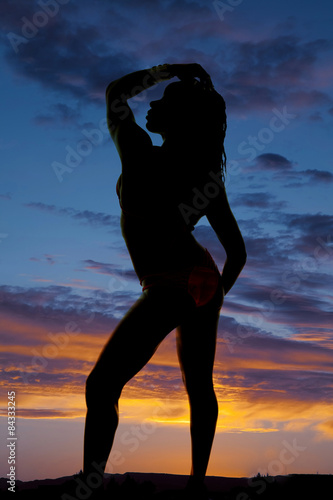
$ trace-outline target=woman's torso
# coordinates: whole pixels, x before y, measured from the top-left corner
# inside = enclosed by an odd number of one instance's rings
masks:
[[[117,191],[122,209],[121,220],[121,230],[133,263],[134,268],[140,280],[147,276],[160,273],[192,267],[203,258],[205,250],[196,240],[192,234],[193,226],[186,221],[179,208],[179,204],[183,202],[190,202],[192,191],[192,180],[190,165],[187,165],[188,175],[179,175],[179,171],[184,172],[184,163],[179,165],[180,159],[173,160],[162,152],[162,148],[153,147],[151,155],[145,158],[144,164],[123,164],[123,171],[117,183]],[[203,214],[196,218],[195,224]]]

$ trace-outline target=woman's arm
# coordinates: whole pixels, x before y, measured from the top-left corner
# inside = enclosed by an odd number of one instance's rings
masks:
[[[162,81],[167,80],[175,76],[172,71],[172,65],[164,64],[163,65],[155,66],[151,68],[137,71],[126,75],[110,83],[106,90],[106,97],[118,97],[124,102]]]
[[[245,264],[247,256],[246,251],[245,244],[237,223],[228,203],[227,196],[224,188],[221,189],[217,197],[211,201],[206,214],[208,220],[218,237],[226,252],[227,256],[222,273],[222,282],[225,295],[232,288]]]
[[[137,157],[142,154],[145,155],[152,146],[151,138],[146,131],[137,125],[132,111],[127,102],[131,98],[137,95],[157,83],[170,78],[174,76],[170,70],[169,65],[162,65],[152,68],[134,72],[126,75],[110,83],[106,90],[107,120],[109,131],[122,161],[128,158]]]
[[[209,75],[199,64],[193,63],[187,64],[164,64],[147,69],[134,72],[126,75],[110,83],[106,90],[106,95],[109,123],[111,130],[116,122],[127,118],[134,119],[132,112],[127,104],[127,100],[136,96],[140,93],[160,82],[176,77],[182,80],[198,78],[205,85],[212,86]]]
[[[117,80],[111,82],[106,89],[106,94],[109,95],[120,96],[124,101],[135,96],[159,82],[167,80],[174,77],[177,77],[181,80],[192,78],[199,78],[203,84],[211,82],[209,74],[204,70],[200,64],[194,63],[189,63],[185,64],[166,64],[155,66],[149,69],[142,70],[131,73]]]

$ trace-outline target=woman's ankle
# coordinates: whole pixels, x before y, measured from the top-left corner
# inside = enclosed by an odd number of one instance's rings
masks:
[[[203,477],[199,477],[194,475],[190,475],[188,480],[186,488],[190,489],[191,488],[205,488],[205,478]]]

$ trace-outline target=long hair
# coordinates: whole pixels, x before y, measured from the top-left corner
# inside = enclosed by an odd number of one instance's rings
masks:
[[[178,92],[173,92],[173,96],[177,95],[177,100],[179,103],[179,107],[186,116],[186,120],[188,128],[188,133],[193,135],[194,140],[199,140],[203,144],[205,161],[201,168],[213,169],[216,174],[220,170],[221,177],[223,181],[225,180],[227,159],[224,144],[227,127],[226,105],[222,96],[213,88],[208,89],[196,79],[192,79],[170,83],[166,89],[170,88]]]

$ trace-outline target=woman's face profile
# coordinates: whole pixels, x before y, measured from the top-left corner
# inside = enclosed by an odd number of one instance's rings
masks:
[[[162,99],[150,102],[150,108],[146,116],[147,121],[146,128],[151,132],[159,133],[163,133],[165,130],[166,111],[166,107],[165,103]]]
[[[151,102],[149,110],[146,117],[147,120],[146,127],[150,132],[159,133],[163,135],[169,131],[167,130],[178,128],[180,124],[184,125],[184,119],[187,115],[186,110],[186,97],[181,93],[177,87],[177,83],[168,85],[166,88],[162,98]]]
[[[152,101],[150,104],[150,109],[149,109],[146,117],[147,121],[146,125],[147,129],[151,132],[163,134],[167,131],[172,124],[176,117],[174,111],[172,111],[173,106],[173,102],[163,96],[160,100]]]

